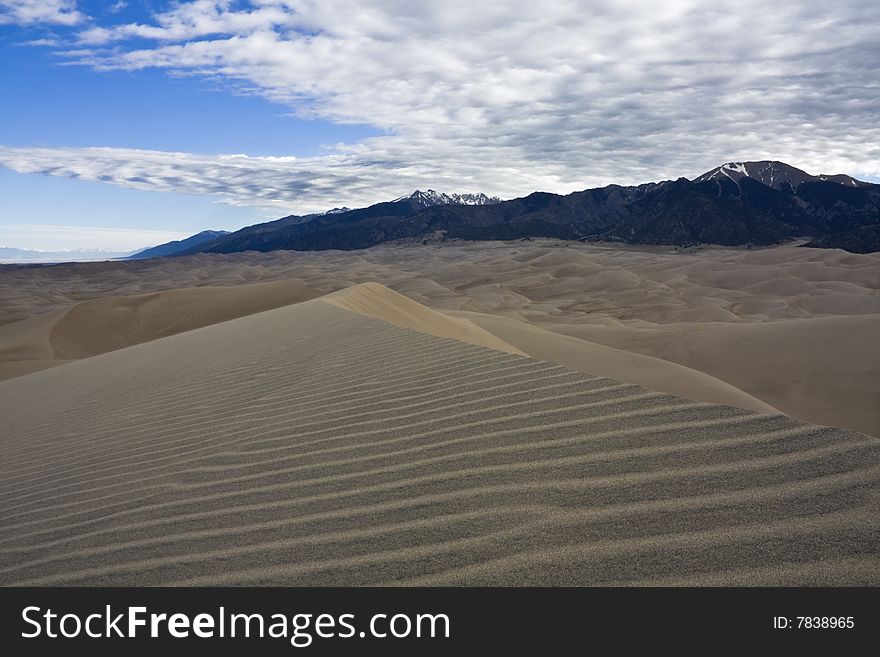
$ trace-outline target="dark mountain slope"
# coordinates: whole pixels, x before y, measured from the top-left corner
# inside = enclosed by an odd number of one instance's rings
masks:
[[[195,248],[229,234],[228,231],[222,231],[206,230],[185,239],[173,241],[142,250],[127,257],[126,259],[142,259],[175,255],[190,248]]]
[[[285,219],[246,228],[182,253],[209,252],[227,253],[242,251],[360,249],[393,240],[451,238],[492,240],[542,236],[589,241],[615,241],[634,244],[692,245],[701,243],[727,245],[770,245],[801,236],[819,237],[853,233],[847,242],[858,241],[859,227],[880,224],[880,186],[841,176],[838,181],[810,175],[780,162],[750,162],[725,165],[692,181],[684,179],[632,186],[611,185],[565,195],[537,192],[522,198],[476,206],[445,202],[426,206],[421,197],[414,195],[352,211]]]
[[[870,253],[880,251],[880,224],[860,226],[850,231],[823,236],[803,245],[808,247],[821,248],[837,248],[856,253]]]

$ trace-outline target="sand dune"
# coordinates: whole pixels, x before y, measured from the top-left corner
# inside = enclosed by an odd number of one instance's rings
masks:
[[[3,329],[90,299],[148,294],[172,288],[229,287],[281,280],[326,294],[367,281],[376,281],[436,311],[479,313],[522,323],[522,327],[480,316],[482,329],[490,322],[530,339],[538,335],[542,356],[587,371],[592,357],[603,372],[618,377],[630,372],[648,377],[632,380],[678,394],[689,394],[681,382],[682,369],[637,359],[646,355],[708,375],[710,400],[750,405],[754,399],[803,420],[846,427],[880,436],[880,359],[875,334],[880,327],[880,254],[857,255],[841,251],[787,247],[746,250],[714,248],[687,250],[653,247],[625,248],[537,240],[530,242],[384,246],[357,252],[286,252],[201,255],[184,258],[26,268],[0,267],[0,376],[18,374],[43,365],[44,355],[21,356],[19,348],[9,361],[10,343]],[[532,328],[580,339],[592,345],[559,340],[551,350]],[[716,396],[726,390],[741,400]],[[627,354],[599,349],[600,344]],[[616,366],[609,357],[621,357]],[[785,338],[791,328],[794,339]]]
[[[800,423],[784,416],[683,399],[542,361],[415,331],[341,308],[318,298],[109,352],[0,383],[4,437],[0,446],[0,582],[7,584],[277,584],[501,584],[766,583],[769,571],[775,584],[878,584],[880,441],[857,433]],[[384,300],[396,298],[371,285],[366,290]]]
[[[759,324],[709,323],[693,326],[671,326],[649,330],[565,325],[554,327],[559,331],[628,351],[652,355],[699,370],[747,390],[781,411],[808,421],[846,427],[880,437],[880,339],[880,314],[786,320]],[[828,377],[828,372],[841,374]]]
[[[370,317],[439,337],[451,338],[505,352],[526,355],[556,363],[579,371],[606,377],[695,400],[729,405],[761,412],[779,413],[777,409],[720,380],[698,371],[663,360],[604,346],[541,329],[522,322],[490,314],[461,311],[436,312],[380,284],[362,283],[322,297],[322,301]]]
[[[13,323],[0,326],[0,381],[61,364],[67,361],[58,357],[51,342],[51,332],[53,327],[69,310],[65,307],[48,312]]]
[[[509,353],[524,355],[523,352],[493,334],[467,319],[456,318],[437,312],[377,283],[363,283],[322,297],[322,301],[359,314],[432,335],[460,340],[460,341]]]
[[[694,369],[661,359],[615,348],[542,329],[527,323],[493,315],[463,311],[448,311],[458,317],[466,318],[517,347],[526,355],[560,364],[579,371],[606,377],[695,400],[729,405],[761,412],[779,413],[779,411],[768,404],[721,380]]]
[[[54,325],[51,334],[51,343],[60,358],[82,358],[265,310],[317,297],[321,294],[307,287],[284,281],[275,282],[231,287],[206,287],[169,290],[150,294],[121,297],[106,297],[77,304]]]
[[[33,371],[224,321],[261,311],[317,297],[320,293],[306,286],[286,281],[273,282],[223,287],[208,286],[167,290],[146,294],[123,296],[109,296],[82,302],[32,318],[0,327],[0,380]]]

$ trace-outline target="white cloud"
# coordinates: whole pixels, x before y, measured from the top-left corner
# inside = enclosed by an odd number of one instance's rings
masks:
[[[102,70],[159,68],[174,74],[208,75],[290,106],[300,115],[374,126],[387,133],[323,156],[296,160],[162,153],[121,149],[2,149],[0,164],[21,171],[39,171],[144,188],[215,194],[233,203],[277,206],[301,212],[341,205],[359,205],[423,186],[515,196],[538,189],[563,192],[612,182],[631,183],[697,174],[729,159],[780,159],[814,172],[846,172],[867,177],[880,176],[880,85],[877,81],[879,5],[873,1],[714,0],[668,0],[647,6],[641,1],[502,0],[477,6],[471,1],[254,0],[251,4],[202,0],[175,5],[152,23],[93,27],[79,35],[92,49],[72,54],[75,60]]]
[[[7,23],[25,24],[44,23],[63,25],[76,25],[84,20],[85,16],[77,10],[76,0],[0,0],[0,24]]]
[[[42,38],[25,41],[14,45],[20,46],[41,47],[52,47],[60,45],[60,43],[58,40],[49,38]]]
[[[308,158],[282,157],[251,157],[243,154],[209,155],[115,148],[33,148],[0,146],[0,166],[24,173],[38,173],[106,183],[137,189],[218,196],[226,203],[271,208],[276,212],[312,212],[342,205],[359,205],[388,200],[421,186],[445,189],[460,188],[461,179],[449,175],[435,163],[415,164],[393,152],[382,152],[380,148],[354,147],[333,155]],[[464,191],[488,190],[492,194],[511,195],[517,186],[509,181],[525,184],[520,173],[511,170],[505,178],[506,183],[493,182],[479,162],[461,162],[458,168],[469,171],[472,182]],[[527,182],[535,180],[539,172],[533,171]]]

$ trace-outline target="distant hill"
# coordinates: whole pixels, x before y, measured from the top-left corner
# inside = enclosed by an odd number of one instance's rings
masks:
[[[145,249],[137,252],[127,257],[127,259],[143,259],[157,257],[162,257],[175,255],[181,252],[227,235],[230,231],[205,230],[185,239],[173,241]]]
[[[849,235],[835,243],[851,250],[874,250],[871,231],[861,228],[880,224],[880,186],[840,174],[815,176],[779,161],[729,162],[692,180],[684,178],[634,186],[611,185],[565,195],[537,192],[523,198],[501,201],[480,195],[460,196],[418,191],[404,197],[365,208],[303,217],[293,216],[249,227],[178,252],[182,255],[200,252],[232,253],[242,251],[359,249],[394,240],[433,241],[447,239],[489,240],[546,237],[571,240],[686,246],[700,244],[737,245],[773,245],[797,237],[809,237],[820,247],[830,235]]]

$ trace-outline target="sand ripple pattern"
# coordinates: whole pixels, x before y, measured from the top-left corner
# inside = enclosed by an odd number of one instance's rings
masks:
[[[0,383],[0,583],[20,585],[378,585],[819,584],[880,585],[880,441],[862,434],[801,423],[790,418],[686,400],[528,358],[408,330],[315,300],[219,324]]]

